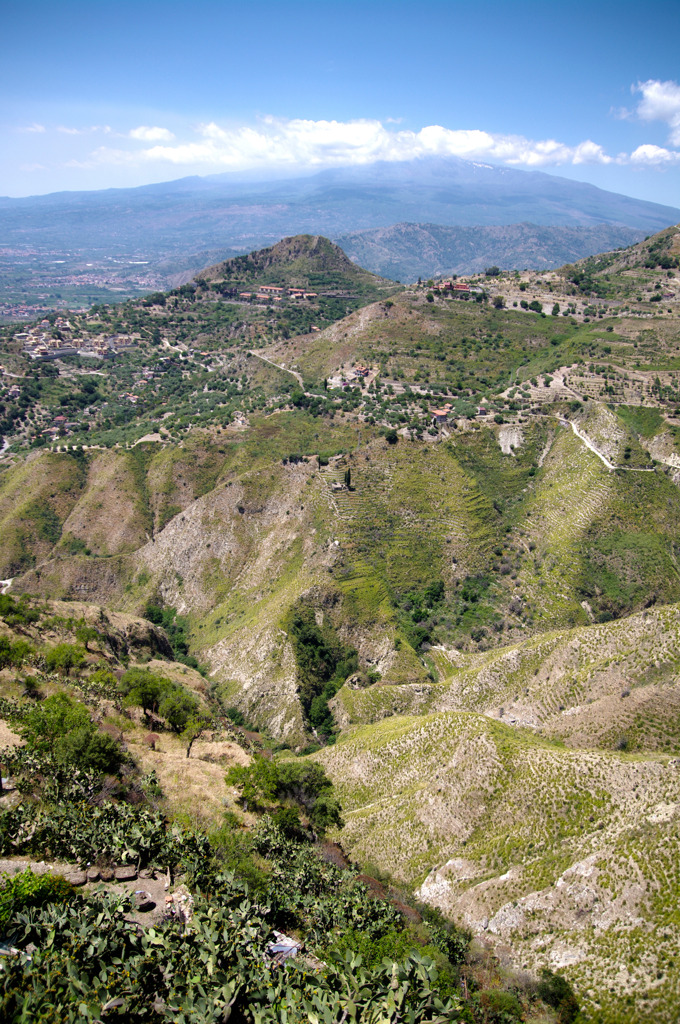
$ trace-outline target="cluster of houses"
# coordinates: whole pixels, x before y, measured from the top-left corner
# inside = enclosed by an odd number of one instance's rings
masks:
[[[118,353],[134,347],[135,342],[130,336],[117,334],[109,336],[81,334],[75,337],[75,330],[69,319],[57,317],[53,325],[47,318],[20,334],[16,335],[17,339],[24,342],[23,355],[37,361],[51,360],[76,355],[83,357],[99,359],[112,358]]]
[[[441,408],[431,410],[431,415],[433,420],[433,424],[446,424],[453,407],[451,403],[447,403]]]
[[[24,303],[16,303],[8,302],[6,303],[0,303],[0,318],[6,318],[12,320],[20,320],[33,319],[49,311],[49,308],[43,305],[36,305]]]
[[[472,297],[483,293],[483,288],[449,280],[444,280],[432,286],[431,291],[439,293],[450,293],[453,298],[468,300]]]
[[[433,425],[446,425],[453,411],[453,407],[451,403],[447,403],[440,408],[430,410]],[[484,407],[477,407],[476,415],[479,417],[484,417],[488,415],[488,410]]]
[[[370,368],[362,365],[358,365],[352,369],[351,374],[329,377],[327,382],[330,389],[336,389],[341,388],[345,390],[360,384],[368,378],[371,372]]]
[[[51,440],[55,439],[59,436],[63,436],[79,429],[81,425],[78,421],[71,422],[67,420],[67,416],[59,415],[53,418],[53,425],[42,431],[42,435]]]
[[[296,288],[289,288],[281,286],[267,285],[261,285],[257,292],[245,291],[239,293],[239,298],[245,301],[249,301],[254,300],[280,303],[287,300],[314,299],[318,297],[318,293]]]

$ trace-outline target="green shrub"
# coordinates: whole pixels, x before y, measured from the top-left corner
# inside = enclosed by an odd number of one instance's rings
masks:
[[[57,740],[74,730],[93,729],[87,708],[64,693],[58,693],[47,698],[39,704],[29,709],[19,728],[20,733],[30,746],[37,750],[51,751]]]
[[[116,773],[122,762],[122,751],[117,741],[110,736],[99,732],[91,721],[86,707],[64,693],[58,693],[31,707],[23,714],[18,728],[30,751],[51,755],[58,764],[68,764],[97,772]]]
[[[22,913],[30,908],[41,907],[48,903],[58,903],[67,901],[74,895],[74,889],[62,876],[49,874],[37,875],[28,867],[25,871],[14,876],[4,874],[0,883],[0,934],[6,934],[17,914]]]
[[[45,663],[48,671],[57,671],[61,674],[68,675],[72,669],[76,669],[81,667],[85,660],[85,655],[83,650],[80,646],[67,643],[61,643],[45,652]]]
[[[20,667],[34,653],[32,647],[27,641],[20,639],[12,641],[6,637],[0,635],[0,668],[11,667]]]
[[[364,964],[370,968],[376,967],[382,963],[383,959],[387,959],[393,962],[398,962],[403,959],[413,950],[418,948],[419,944],[413,937],[409,931],[392,928],[377,937],[352,929],[347,930],[337,941],[336,948],[339,952],[343,953],[348,951],[361,954]]]
[[[502,990],[487,990],[479,993],[477,998],[484,1013],[484,1020],[490,1024],[512,1024],[523,1019],[523,1012],[521,1004],[518,999],[513,993]]]
[[[245,724],[245,718],[242,712],[237,707],[232,706],[227,708],[225,713],[232,723],[238,726],[243,727]]]
[[[114,774],[119,770],[123,757],[120,745],[114,738],[105,733],[100,733],[91,726],[77,728],[58,739],[54,746],[55,757],[60,761],[73,764],[99,772]]]
[[[579,1013],[579,1006],[578,1001],[569,982],[562,976],[553,972],[547,968],[541,970],[541,980],[538,987],[538,995],[546,1003],[558,1011],[558,1018],[559,1024],[572,1024],[576,1019]]]

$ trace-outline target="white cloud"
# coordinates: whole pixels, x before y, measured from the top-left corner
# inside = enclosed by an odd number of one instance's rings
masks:
[[[222,127],[214,122],[198,125],[193,140],[177,142],[167,129],[142,126],[129,132],[130,139],[160,143],[137,151],[101,147],[90,156],[89,164],[161,163],[227,170],[242,170],[269,165],[307,167],[311,168],[370,163],[378,160],[399,161],[431,155],[456,156],[468,159],[486,159],[518,166],[535,167],[564,164],[607,163],[613,162],[600,145],[590,140],[571,146],[553,139],[533,140],[521,136],[493,134],[477,129],[449,129],[439,125],[428,125],[417,131],[396,129],[372,118],[349,121],[295,119],[287,120],[265,117],[254,126]]]
[[[680,152],[670,150],[666,148],[651,144],[645,144],[636,148],[630,157],[630,162],[635,165],[642,166],[661,166],[668,165],[672,163],[680,162]]]
[[[594,143],[589,139],[575,147],[572,161],[574,164],[589,163],[596,163],[607,164],[611,163],[613,158],[607,155],[599,144]]]
[[[670,144],[676,146],[680,145],[680,86],[677,82],[655,80],[651,79],[645,82],[638,82],[632,89],[633,93],[639,93],[643,96],[636,108],[636,113],[639,118],[646,121],[651,121],[655,120],[665,122],[671,128],[668,140]]]
[[[129,137],[133,139],[148,142],[170,142],[175,138],[174,134],[165,128],[156,126],[140,126],[129,131]]]
[[[18,130],[23,133],[33,134],[34,133],[41,134],[46,132],[46,127],[43,125],[35,122],[30,125],[24,126],[19,128]]]
[[[99,133],[107,135],[111,135],[115,134],[110,125],[94,125],[82,127],[77,127],[62,125],[57,125],[56,130],[58,133],[71,136],[82,136]]]

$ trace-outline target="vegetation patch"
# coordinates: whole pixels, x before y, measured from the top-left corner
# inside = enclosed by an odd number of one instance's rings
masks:
[[[304,715],[310,726],[327,740],[335,734],[336,728],[328,703],[332,699],[348,677],[358,669],[358,656],[355,649],[342,643],[328,617],[322,613],[320,625],[314,608],[303,599],[297,602],[291,609],[285,621],[285,628],[292,641],[298,670],[298,690]]]

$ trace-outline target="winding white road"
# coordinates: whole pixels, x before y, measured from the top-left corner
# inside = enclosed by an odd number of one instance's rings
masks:
[[[560,422],[562,426],[570,426],[577,437],[582,441],[584,445],[596,455],[604,464],[610,470],[623,470],[629,472],[654,472],[654,468],[640,467],[631,467],[616,465],[612,464],[601,451],[598,450],[590,439],[578,428],[574,422],[560,418]]]

